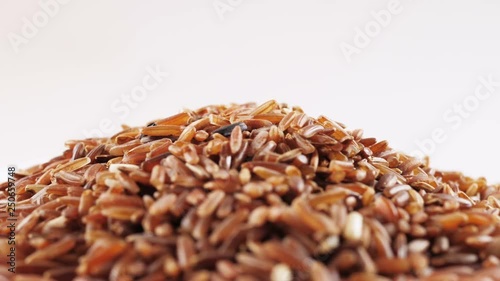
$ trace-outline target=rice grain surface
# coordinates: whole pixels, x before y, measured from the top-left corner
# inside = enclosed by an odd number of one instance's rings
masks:
[[[297,280],[500,280],[500,186],[487,183],[484,178],[474,179],[457,172],[438,171],[430,167],[427,158],[424,162],[392,149],[387,142],[364,136],[361,130],[349,130],[341,123],[322,116],[315,118],[308,116],[298,107],[290,107],[272,100],[259,106],[252,103],[211,106],[190,110],[155,121],[144,127],[126,128],[111,137],[68,141],[64,153],[46,162],[15,174],[18,223],[16,233],[16,275],[8,272],[7,258],[8,216],[5,211],[0,214],[1,235],[0,280],[75,280],[79,281],[120,280],[270,280],[274,281]],[[7,182],[0,185],[0,209],[7,209]]]

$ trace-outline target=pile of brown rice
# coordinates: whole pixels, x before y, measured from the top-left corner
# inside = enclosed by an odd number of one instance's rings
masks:
[[[500,186],[488,184],[484,178],[473,179],[456,172],[437,171],[417,159],[391,149],[386,142],[363,136],[361,130],[347,130],[344,125],[321,116],[316,119],[308,116],[299,108],[271,101],[261,105],[249,104],[205,107],[192,111],[187,111],[153,122],[146,127],[126,128],[110,138],[67,141],[68,148],[61,156],[16,174],[17,193],[16,274],[9,273],[6,263],[8,224],[6,211],[0,213],[1,255],[0,280],[142,280],[203,280],[276,281],[301,280],[500,280]],[[0,185],[0,206],[3,211],[7,203],[7,183]]]

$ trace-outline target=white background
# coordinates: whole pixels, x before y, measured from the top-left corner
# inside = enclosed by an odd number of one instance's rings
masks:
[[[447,170],[460,170],[471,176],[485,176],[493,182],[500,182],[499,144],[500,112],[500,87],[487,99],[481,102],[456,129],[442,117],[445,112],[473,95],[479,83],[478,77],[491,75],[500,82],[500,1],[433,1],[399,0],[402,11],[391,16],[391,21],[371,38],[368,45],[359,49],[361,53],[352,55],[350,64],[340,48],[342,41],[355,47],[356,29],[375,23],[372,13],[387,9],[389,1],[266,0],[126,1],[93,1],[73,0],[61,5],[45,26],[39,27],[34,36],[17,46],[11,42],[14,35],[23,36],[24,17],[33,23],[33,16],[44,12],[38,1],[2,0],[0,4],[0,93],[1,115],[0,178],[5,179],[7,165],[15,164],[20,168],[46,160],[63,152],[65,140],[85,137],[84,132],[98,128],[103,119],[109,119],[116,128],[121,124],[144,125],[150,120],[168,116],[184,108],[195,108],[210,103],[219,103],[275,100],[301,106],[312,116],[324,114],[353,128],[363,128],[366,135],[389,140],[392,147],[409,152],[417,149],[416,142],[430,137],[435,128],[442,128],[447,138],[432,151],[432,165]],[[146,74],[146,66],[157,66],[171,74],[126,116],[110,109],[111,105],[141,83]],[[229,3],[233,6],[220,17],[213,4]]]

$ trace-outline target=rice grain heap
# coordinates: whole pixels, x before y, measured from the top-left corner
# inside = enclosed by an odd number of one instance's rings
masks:
[[[308,116],[298,107],[290,107],[272,100],[261,105],[249,104],[205,107],[157,120],[144,127],[127,127],[112,137],[68,141],[66,151],[60,156],[16,174],[16,194],[18,223],[16,237],[16,274],[8,273],[7,256],[8,217],[6,211],[0,214],[1,253],[0,280],[71,280],[84,281],[111,280],[115,281],[190,280],[286,281],[293,280],[500,280],[500,186],[488,184],[484,178],[473,179],[456,172],[438,171],[429,167],[428,161],[422,161],[390,148],[388,142],[362,136],[362,130],[349,130],[342,124],[321,116],[316,119]],[[0,208],[7,209],[7,182],[0,185]]]

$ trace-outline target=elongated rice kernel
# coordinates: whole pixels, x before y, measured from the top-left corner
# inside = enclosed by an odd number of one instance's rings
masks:
[[[181,113],[159,120],[158,120],[154,123],[157,125],[183,125],[187,124],[190,119],[190,115],[186,112],[181,112]]]
[[[343,231],[343,235],[346,240],[353,242],[359,242],[362,236],[363,226],[363,217],[360,213],[354,211],[350,213],[349,213],[347,217],[347,220],[346,225]]]
[[[242,145],[242,131],[240,126],[236,126],[232,131],[230,137],[230,145],[231,153],[234,154],[239,151]]]
[[[55,174],[60,171],[64,171],[69,172],[79,169],[83,167],[91,162],[91,159],[88,157],[84,157],[69,162],[63,165],[58,166],[58,167],[51,172],[54,174]]]
[[[35,252],[26,258],[26,263],[33,263],[37,261],[50,259],[64,254],[71,250],[76,244],[74,237],[69,236],[55,243],[48,246],[44,250],[46,251],[41,251]]]
[[[204,202],[200,205],[197,211],[198,216],[203,217],[210,216],[215,210],[222,201],[224,198],[225,194],[224,192],[220,190],[216,190],[208,195]]]
[[[108,170],[111,172],[115,172],[115,173],[120,171],[121,170],[125,170],[130,172],[131,171],[136,170],[140,168],[138,165],[128,164],[111,164],[110,166],[109,164]]]
[[[264,114],[270,112],[273,108],[277,106],[277,102],[275,100],[271,100],[264,103],[258,107],[253,110],[249,115],[256,116],[254,115]]]
[[[180,126],[174,125],[158,125],[160,126],[147,127],[143,128],[141,132],[145,135],[152,136],[178,136],[182,133],[182,129]]]

